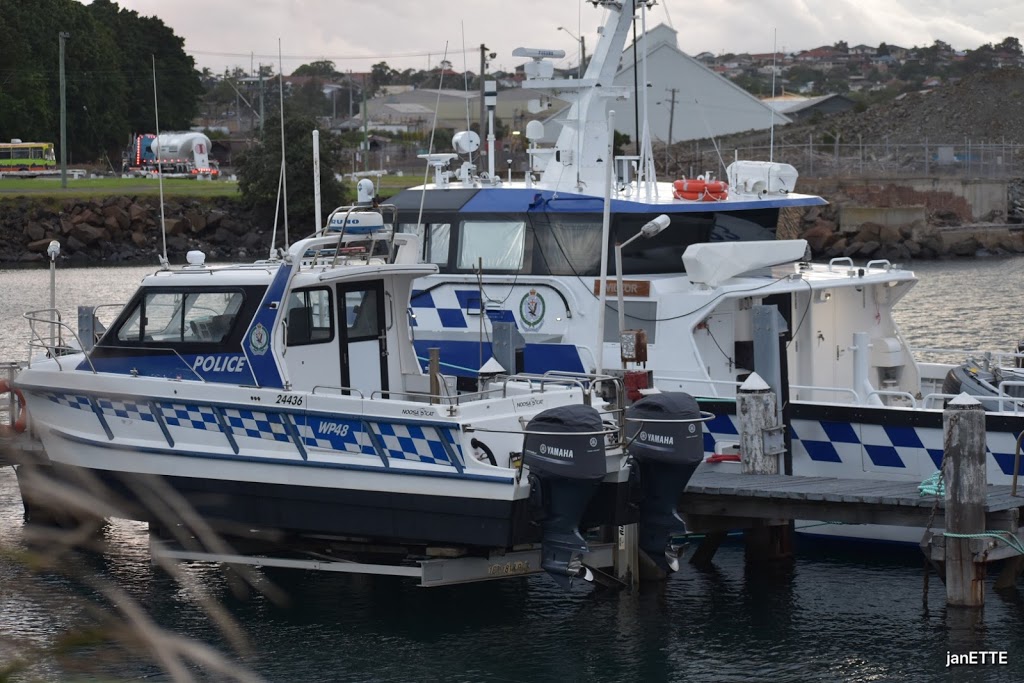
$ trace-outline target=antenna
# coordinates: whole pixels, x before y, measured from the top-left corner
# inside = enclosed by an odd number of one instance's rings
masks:
[[[772,84],[771,101],[774,102],[775,94],[776,61],[777,57],[777,27],[773,31],[773,47]],[[775,108],[770,105],[770,137],[769,162],[773,162],[774,131],[775,115]]]
[[[283,79],[283,61],[281,57],[281,42],[279,37],[279,93],[281,128],[281,166],[280,170],[277,200],[275,206],[274,223],[269,251],[269,258],[273,259],[275,254],[276,236],[279,211],[283,198],[284,214],[284,249],[288,248],[288,223],[286,171],[283,93],[284,86]]]
[[[314,191],[315,227],[315,232],[319,232],[323,226],[321,220],[321,193],[320,170],[320,155],[319,138],[320,132],[317,128],[312,131],[313,149],[313,169]]]
[[[652,191],[657,194],[656,178],[649,126],[648,85],[647,59],[649,50],[649,40],[646,30],[646,17],[647,5],[641,2],[641,27],[643,42],[643,49],[641,67],[641,80],[643,85],[642,100],[643,123],[641,129],[641,148],[638,173],[638,191],[640,178],[643,178],[647,201],[651,201]]]
[[[469,92],[468,69],[468,62],[465,38],[464,22],[460,22],[462,33],[462,43],[464,63],[464,90],[467,95],[465,99],[466,127],[467,132],[471,130]],[[473,152],[470,151],[468,157],[469,163],[473,164]],[[439,78],[439,87],[444,74],[442,68]],[[479,135],[483,135],[482,129]],[[480,77],[483,77],[481,73]]]
[[[284,247],[287,252],[289,245],[289,236],[287,194],[285,143],[284,108],[283,103],[283,92],[284,88],[283,77],[283,61],[281,53],[281,39],[279,38],[279,72],[280,84],[279,95],[281,131],[281,153],[282,159],[281,174],[283,193],[284,238]]]
[[[161,226],[163,249],[163,253],[160,259],[161,266],[166,270],[169,265],[167,254],[166,235],[166,228],[163,187],[162,178],[162,165],[158,156],[156,158],[160,200]],[[156,77],[155,62],[155,55],[151,54],[152,63],[154,94],[154,106],[156,133],[156,139],[159,140],[160,133]]]
[[[428,155],[433,154],[434,134],[435,136],[441,92],[441,88],[443,84],[444,72],[442,68],[440,75],[437,96],[435,106],[434,116],[431,127],[431,132],[428,147]],[[431,162],[428,158],[425,168],[423,184],[424,188],[421,194],[421,199],[417,219],[417,225],[422,225],[422,221],[426,192],[425,186],[427,183]],[[442,61],[447,61],[447,57],[448,43],[446,42]]]

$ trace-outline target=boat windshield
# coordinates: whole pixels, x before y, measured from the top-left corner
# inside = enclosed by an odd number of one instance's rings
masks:
[[[232,329],[244,299],[242,291],[170,291],[160,289],[147,292],[137,303],[117,332],[117,342],[155,342],[163,344],[221,342]]]

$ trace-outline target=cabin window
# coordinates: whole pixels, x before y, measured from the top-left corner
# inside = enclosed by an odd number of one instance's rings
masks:
[[[286,345],[295,346],[330,342],[334,339],[333,316],[333,305],[329,288],[316,288],[312,289],[294,291],[289,295],[286,322]]]
[[[378,312],[377,293],[376,289],[360,290],[344,292],[344,301],[348,342],[377,338],[380,333],[380,328],[378,324]]]
[[[509,220],[493,220],[489,221],[465,221],[461,224],[459,241],[458,270],[474,270],[481,265],[484,271],[520,271],[523,266],[526,231],[525,221]]]
[[[708,242],[715,218],[709,214],[670,214],[671,222],[667,228],[653,238],[637,238],[622,249],[622,262],[624,275],[640,274],[685,273],[682,257],[689,244]],[[614,243],[622,244],[639,233],[642,227],[658,214],[621,214],[613,218],[612,231],[613,243],[609,251],[609,272],[614,273],[615,254]]]
[[[449,261],[449,252],[451,228],[450,223],[435,223],[433,224],[402,224],[401,232],[416,234],[422,246],[421,260],[425,263],[431,263],[446,267]]]
[[[601,254],[602,224],[600,220],[551,216],[547,230],[537,226],[535,230],[538,246],[537,253],[546,264],[549,272],[554,275],[591,275],[599,273]]]
[[[152,342],[163,344],[220,342],[231,332],[245,296],[239,291],[195,292],[182,292],[158,291],[147,293],[141,300],[118,331],[117,340],[123,342]]]

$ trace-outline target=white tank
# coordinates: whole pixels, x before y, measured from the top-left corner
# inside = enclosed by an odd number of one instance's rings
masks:
[[[197,169],[210,169],[209,157],[210,147],[210,140],[205,134],[197,132],[173,132],[171,133],[162,133],[153,141],[151,146],[158,160],[162,162],[184,161],[190,163]]]

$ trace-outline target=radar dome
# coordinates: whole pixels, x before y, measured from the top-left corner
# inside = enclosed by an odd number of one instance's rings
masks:
[[[460,131],[453,136],[452,143],[454,148],[458,153],[463,154],[474,152],[480,148],[480,137],[475,131]]]

